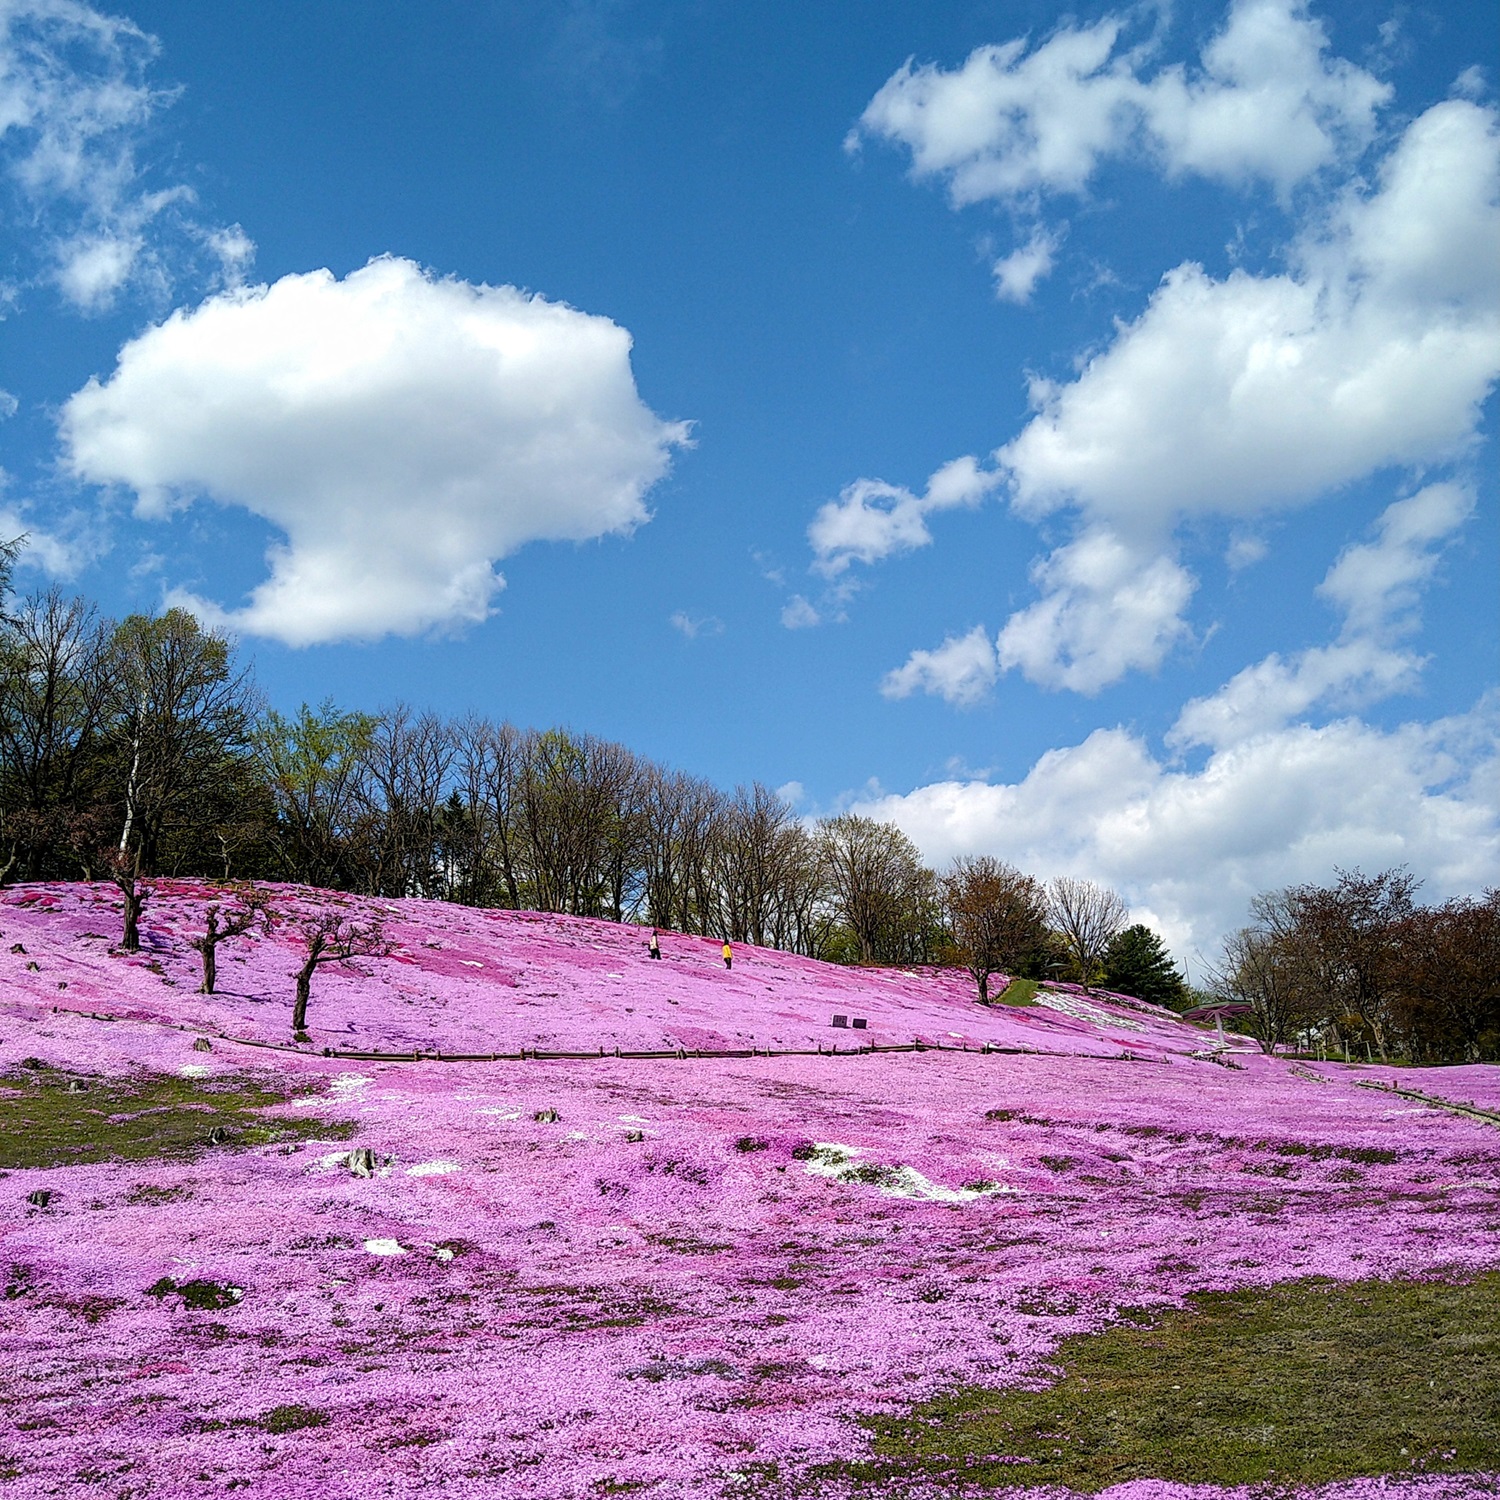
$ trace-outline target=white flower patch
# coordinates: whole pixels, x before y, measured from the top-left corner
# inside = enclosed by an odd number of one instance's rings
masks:
[[[368,1077],[354,1073],[344,1073],[335,1076],[331,1081],[330,1086],[331,1092],[340,1097],[348,1097],[368,1085],[371,1081]]]
[[[491,1107],[485,1107],[477,1110],[478,1114],[496,1117],[502,1120],[518,1120],[521,1116],[521,1110],[507,1110]]]
[[[915,1169],[906,1165],[891,1167],[860,1163],[857,1159],[865,1154],[864,1149],[833,1143],[814,1143],[814,1155],[806,1164],[806,1172],[850,1183],[865,1183],[877,1187],[881,1195],[949,1203],[962,1203],[1017,1191],[1013,1187],[997,1184],[960,1188],[949,1188],[933,1182]]]
[[[440,1160],[415,1165],[407,1169],[406,1175],[420,1177],[442,1175],[461,1171],[461,1164],[453,1161]]]
[[[460,960],[461,965],[477,968],[483,968],[484,964],[480,961],[472,960]]]
[[[185,1064],[178,1070],[182,1077],[195,1078],[208,1076],[211,1071],[210,1066],[199,1064]]]
[[[380,1256],[399,1256],[408,1253],[404,1247],[396,1240],[392,1238],[375,1238],[364,1240],[364,1248],[369,1254]]]
[[[1148,1029],[1145,1024],[1130,1018],[1115,1015],[1079,998],[1038,990],[1034,997],[1034,1004],[1099,1026],[1110,1026],[1143,1032]]]

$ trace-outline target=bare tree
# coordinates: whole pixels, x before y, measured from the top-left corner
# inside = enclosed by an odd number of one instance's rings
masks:
[[[975,980],[980,1004],[989,1004],[989,977],[997,971],[1012,971],[1044,941],[1047,910],[1045,894],[1038,881],[1008,864],[989,856],[959,857],[941,881],[945,913],[954,942],[964,966]]]
[[[1055,877],[1047,886],[1048,917],[1052,926],[1061,938],[1085,988],[1092,984],[1096,971],[1111,941],[1124,926],[1128,915],[1125,903],[1115,891],[1091,881],[1067,877]]]
[[[434,714],[417,715],[400,703],[378,718],[360,759],[360,792],[365,816],[368,869],[365,882],[368,893],[395,896],[436,894],[442,883],[437,849],[439,813],[456,746],[447,726]]]
[[[295,1034],[305,1031],[312,978],[317,968],[330,963],[347,964],[357,957],[380,957],[391,951],[379,918],[364,924],[338,911],[327,911],[295,922],[303,939],[305,959],[296,976],[296,989],[292,1025]]]
[[[1397,941],[1400,997],[1395,1013],[1409,1054],[1437,1061],[1479,1061],[1500,1042],[1500,890],[1487,890],[1482,899],[1454,898],[1436,907],[1418,909],[1404,920]]]
[[[222,634],[204,630],[188,611],[175,608],[157,617],[132,616],[115,628],[109,649],[114,697],[109,730],[120,750],[123,785],[123,819],[118,848],[139,850],[141,869],[154,870],[163,836],[173,824],[182,822],[201,801],[204,785],[223,774],[226,760],[247,755],[255,704],[249,673],[235,669],[229,642]]]
[[[1263,1052],[1269,1055],[1294,1036],[1314,1012],[1307,965],[1301,960],[1294,943],[1266,924],[1239,930],[1226,939],[1220,961],[1209,969],[1210,988],[1220,999],[1248,1007],[1248,1025]]]
[[[1419,882],[1403,869],[1390,869],[1373,876],[1338,869],[1333,886],[1304,885],[1291,888],[1280,897],[1257,897],[1257,903],[1269,902],[1281,909],[1280,929],[1295,942],[1297,951],[1327,997],[1340,1026],[1352,1017],[1375,1044],[1383,1061],[1388,1055],[1387,1035],[1400,986],[1400,934],[1416,908],[1412,899]]]
[[[833,906],[854,937],[860,961],[909,961],[924,955],[926,933],[930,930],[936,893],[934,875],[922,865],[917,847],[895,826],[852,814],[844,814],[819,823],[819,844]]]
[[[202,977],[198,993],[213,994],[216,986],[216,950],[219,943],[244,935],[257,926],[266,927],[270,920],[269,898],[251,885],[236,892],[237,905],[221,918],[221,906],[217,903],[209,904],[205,914],[205,933],[191,940],[191,945],[201,953]]]
[[[28,598],[0,624],[0,828],[10,869],[19,865],[28,878],[38,878],[47,867],[57,868],[57,855],[71,846],[80,813],[103,814],[109,799],[101,739],[111,689],[107,652],[110,631],[84,600],[67,599],[56,589]]]

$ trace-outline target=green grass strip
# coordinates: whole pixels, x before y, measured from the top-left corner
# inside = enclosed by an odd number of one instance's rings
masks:
[[[1049,1484],[1089,1494],[1137,1477],[1187,1483],[1301,1485],[1388,1474],[1492,1472],[1500,1468],[1500,1274],[1491,1273],[1465,1284],[1373,1281],[1345,1284],[1318,1279],[1231,1293],[1199,1294],[1185,1310],[1132,1317],[1105,1332],[1065,1339],[1051,1364],[1055,1382],[1040,1391],[963,1387],[923,1403],[904,1416],[870,1420],[875,1460],[826,1470],[825,1475],[882,1488],[904,1479],[953,1480],[1001,1489]]]
[[[317,1118],[266,1118],[261,1111],[287,1102],[289,1095],[243,1075],[225,1075],[204,1079],[155,1074],[105,1078],[78,1075],[35,1062],[0,1076],[0,1169],[49,1168],[117,1160],[191,1160],[210,1151],[231,1150],[302,1139],[343,1139],[354,1133],[354,1124]]]

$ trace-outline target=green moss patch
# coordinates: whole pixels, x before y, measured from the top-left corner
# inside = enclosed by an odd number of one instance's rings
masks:
[[[1301,1281],[1264,1289],[1197,1295],[1185,1310],[1133,1317],[1101,1334],[1072,1337],[1061,1344],[1047,1373],[1059,1378],[1040,1391],[961,1388],[928,1401],[902,1416],[870,1419],[875,1460],[820,1470],[819,1477],[878,1487],[945,1478],[998,1489],[1058,1484],[1086,1494],[1139,1477],[1186,1483],[1302,1485],[1386,1474],[1490,1472],[1500,1468],[1500,1274],[1490,1273],[1467,1284]]]
[[[1035,998],[1039,985],[1035,979],[1023,978],[1013,978],[1001,993],[993,998],[1000,1003],[1019,1006],[1030,1006],[1035,1004]]]
[[[115,1160],[190,1160],[210,1151],[233,1150],[302,1139],[345,1139],[355,1131],[353,1123],[312,1118],[271,1119],[262,1112],[288,1101],[289,1095],[244,1074],[205,1079],[151,1074],[122,1078],[81,1076],[46,1066],[31,1066],[0,1076],[0,1169],[47,1168]]]
[[[326,1410],[295,1404],[276,1406],[258,1418],[259,1425],[268,1433],[281,1434],[324,1426],[330,1422],[330,1415]]]

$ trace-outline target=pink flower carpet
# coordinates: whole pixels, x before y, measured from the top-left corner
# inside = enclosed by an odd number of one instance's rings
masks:
[[[860,1415],[897,1410],[950,1384],[1035,1382],[1038,1363],[1068,1334],[1105,1327],[1123,1305],[1175,1305],[1190,1293],[1294,1279],[1450,1275],[1500,1266],[1500,1133],[1482,1111],[1500,1100],[1499,1069],[1352,1069],[1262,1058],[1241,1040],[1217,1057],[1213,1034],[1137,1002],[1060,988],[1035,1006],[980,1008],[964,975],[842,968],[741,945],[726,972],[716,942],[664,933],[661,962],[648,959],[645,929],[575,919],[272,888],[284,918],[345,901],[352,916],[384,918],[391,954],[315,976],[307,1042],[289,1050],[292,977],[300,960],[292,923],[220,948],[220,994],[195,994],[207,886],[161,881],[144,912],[140,954],[119,954],[120,899],[110,886],[32,885],[0,894],[0,1069],[32,1059],[81,1077],[251,1079],[290,1095],[271,1115],[319,1123],[309,1139],[195,1156],[9,1171],[0,1185],[8,1300],[1,1304],[3,1495],[194,1496],[580,1496],[636,1485],[647,1496],[724,1496],[776,1464],[782,1472],[867,1451]],[[1476,1480],[1416,1478],[1325,1486],[1319,1500],[1474,1495]],[[1139,1481],[1106,1493],[1118,1500],[1229,1494]],[[409,1061],[411,1052],[512,1054],[496,1062]],[[319,1425],[278,1432],[268,1412],[315,1411]],[[169,1290],[190,1282],[224,1289],[211,1309]],[[850,1055],[858,1045],[917,1042],[927,1050]],[[522,1049],[595,1054],[574,1061],[515,1059]],[[867,1020],[862,1031],[831,1026],[834,1013]],[[1480,1107],[1461,1114],[1411,1094]]]

